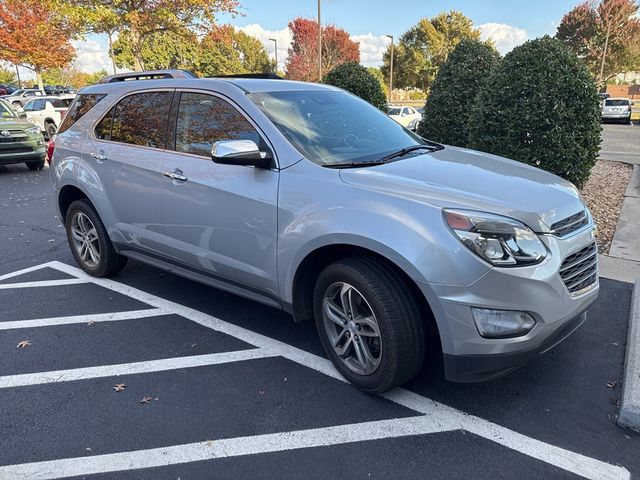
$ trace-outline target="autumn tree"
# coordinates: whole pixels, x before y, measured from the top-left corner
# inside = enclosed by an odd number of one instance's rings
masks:
[[[143,40],[140,52],[142,64],[148,70],[162,69],[181,69],[192,70],[198,49],[198,38],[194,33],[186,29],[176,31],[160,31],[149,34]],[[124,31],[113,44],[113,53],[116,64],[119,68],[136,69],[136,60],[133,50],[133,46],[129,32]]]
[[[265,48],[259,40],[229,25],[215,27],[203,38],[198,47],[193,69],[202,76],[226,75],[248,73],[269,73],[275,68]]]
[[[287,77],[294,80],[311,81],[319,81],[318,56],[318,22],[310,19],[297,18],[288,24],[293,37],[286,64],[286,73]],[[323,75],[328,73],[336,67],[346,62],[354,62],[359,63],[360,59],[359,44],[351,40],[347,31],[334,26],[322,26],[322,49],[321,62]]]
[[[639,7],[635,0],[604,0],[600,2],[589,0],[577,6],[563,17],[557,31],[556,38],[562,41],[585,62],[587,66],[597,80],[599,84],[603,84],[609,79],[622,72],[640,69],[640,19],[638,15]]]
[[[0,4],[0,59],[34,70],[39,87],[43,90],[42,72],[44,68],[62,67],[70,63],[76,53],[70,42],[72,33],[71,26],[63,16],[57,15],[47,2],[40,0],[2,0]]]
[[[56,7],[76,23],[79,28],[96,33],[108,33],[128,34],[134,70],[141,70],[145,68],[143,51],[146,38],[158,32],[180,32],[186,29],[194,31],[208,31],[215,23],[215,15],[221,12],[236,13],[238,0],[49,0],[56,3]]]
[[[449,54],[458,44],[462,39],[480,40],[480,31],[473,27],[473,21],[458,11],[449,11],[432,18],[423,18],[400,37],[398,44],[394,46],[394,87],[403,88],[418,88],[422,90],[427,90],[433,81],[439,67],[446,61]],[[390,68],[391,46],[389,45],[383,56],[382,74],[388,79]]]
[[[17,84],[17,78],[15,69],[5,67],[0,65],[0,84]]]

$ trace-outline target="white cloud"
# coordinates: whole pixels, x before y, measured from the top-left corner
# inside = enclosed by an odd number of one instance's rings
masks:
[[[253,36],[259,39],[264,46],[270,56],[273,57],[275,49],[274,42],[269,39],[273,38],[277,40],[278,52],[278,70],[284,70],[285,61],[288,56],[288,50],[292,41],[292,35],[288,27],[278,30],[273,31],[264,29],[260,24],[251,24],[243,27],[235,27],[238,29],[249,35]]]
[[[500,53],[505,54],[512,50],[512,49],[528,40],[528,33],[523,29],[506,24],[496,23],[486,23],[478,26],[481,32],[481,36],[482,40],[491,39],[495,42],[496,47]]]
[[[75,65],[79,70],[90,73],[96,72],[101,70],[105,70],[108,72],[112,72],[112,64],[106,48],[98,42],[94,40],[73,41],[73,45],[76,49],[76,54]]]
[[[385,36],[387,35],[375,35],[371,33],[360,35],[352,35],[351,39],[360,43],[360,53],[361,63],[366,66],[380,66],[383,62],[383,54],[390,42],[390,39]]]

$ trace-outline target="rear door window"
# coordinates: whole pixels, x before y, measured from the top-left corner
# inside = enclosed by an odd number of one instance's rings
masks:
[[[140,146],[156,148],[165,148],[166,142],[166,129],[173,96],[173,92],[145,92],[127,96],[114,106],[106,117],[96,126],[96,137],[117,142]]]
[[[69,108],[65,117],[58,130],[58,134],[69,128],[87,113],[107,95],[104,94],[80,94],[75,97]]]
[[[68,108],[70,105],[73,99],[54,99],[50,101],[52,102],[51,103],[54,108]]]
[[[223,99],[212,95],[196,93],[182,93],[180,98],[175,135],[175,151],[209,157],[214,142],[224,140],[253,140],[260,148],[261,144],[261,136],[247,119],[233,106]]]

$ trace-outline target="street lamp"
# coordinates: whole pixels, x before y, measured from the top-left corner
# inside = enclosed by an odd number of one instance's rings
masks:
[[[275,72],[277,75],[278,71],[278,56],[277,43],[277,39],[273,38],[269,38],[269,40],[274,42],[275,56]]]
[[[386,37],[390,38],[391,42],[390,63],[389,86],[389,103],[393,102],[392,101],[393,85],[393,71],[394,49],[394,39],[393,35],[388,35],[387,33]]]

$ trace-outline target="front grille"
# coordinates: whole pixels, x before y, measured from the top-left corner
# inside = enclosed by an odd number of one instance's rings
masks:
[[[24,153],[33,152],[33,148],[29,147],[16,147],[12,148],[0,148],[0,155],[7,154]]]
[[[559,272],[564,283],[570,293],[575,294],[586,288],[591,286],[597,282],[597,252],[597,244],[594,242],[587,246],[568,256],[564,259]]]
[[[562,237],[574,232],[587,225],[589,221],[586,210],[584,210],[552,224],[550,233],[559,237]]]

